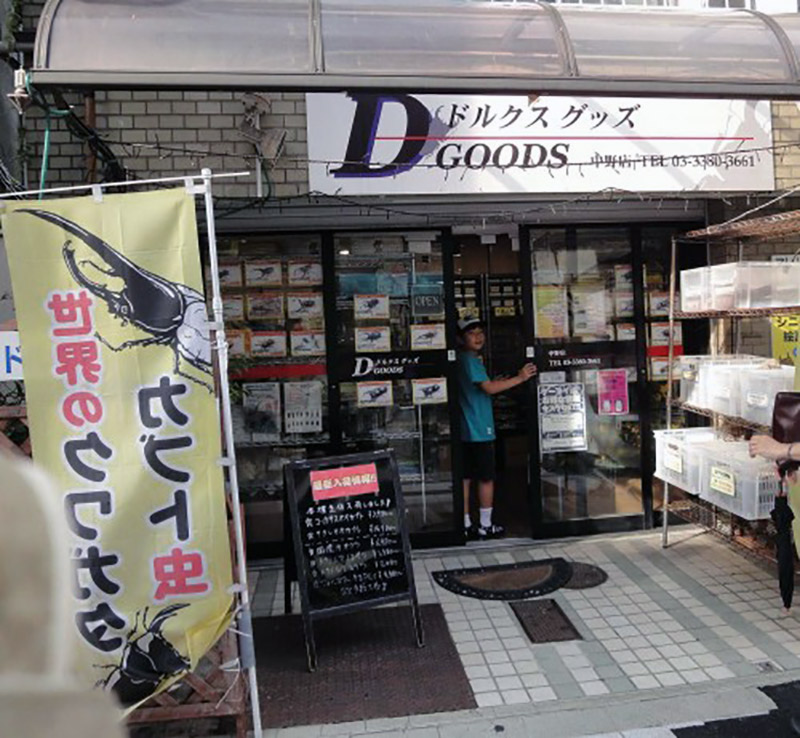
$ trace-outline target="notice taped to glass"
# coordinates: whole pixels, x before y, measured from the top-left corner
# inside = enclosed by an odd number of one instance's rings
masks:
[[[581,383],[539,384],[538,389],[538,398],[540,441],[540,453],[549,453],[571,451],[587,451],[586,412],[586,400],[585,385]]]
[[[308,619],[306,633],[310,667],[314,669],[313,636],[308,642],[311,618],[357,610],[403,599],[410,599],[414,611],[419,643],[421,636],[403,499],[396,462],[390,450],[291,462],[285,466],[286,491],[292,530],[293,547],[304,618]]]

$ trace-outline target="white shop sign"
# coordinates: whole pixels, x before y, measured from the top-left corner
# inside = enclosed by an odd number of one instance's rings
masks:
[[[631,191],[681,192],[688,191],[769,191],[774,189],[771,118],[769,101],[620,98],[585,98],[540,96],[401,95],[353,92],[306,94],[310,189],[327,194],[354,195],[485,193],[583,193],[615,188]]]

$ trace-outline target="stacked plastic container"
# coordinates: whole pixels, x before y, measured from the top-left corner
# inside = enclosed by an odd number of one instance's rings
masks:
[[[768,518],[780,485],[774,463],[749,456],[747,442],[727,441],[720,438],[709,428],[654,431],[656,451],[656,477],[747,520],[758,520]]]
[[[763,459],[749,457],[747,441],[728,442],[716,441],[705,447],[700,455],[701,463],[699,491],[701,498],[746,520],[758,520],[768,518],[774,504],[774,499],[780,488],[780,483],[774,462],[770,462]]]
[[[780,392],[793,390],[795,368],[790,366],[780,366],[778,367],[751,369],[741,375],[741,411],[740,416],[747,421],[767,426],[771,426],[776,394]]]
[[[741,354],[725,356],[678,356],[678,376],[680,380],[679,401],[695,407],[739,418],[743,413],[744,395],[742,385],[743,379],[748,373],[771,365],[777,366],[773,360],[752,355]]]
[[[686,312],[719,311],[756,308],[778,308],[800,306],[800,262],[737,262],[681,271],[681,311]]]

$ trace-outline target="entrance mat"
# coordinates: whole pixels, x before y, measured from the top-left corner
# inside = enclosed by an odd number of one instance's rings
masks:
[[[548,594],[565,585],[572,576],[572,565],[561,557],[537,561],[504,565],[456,570],[433,572],[434,579],[442,587],[457,594],[468,597],[491,600],[519,600]]]
[[[582,637],[555,600],[545,599],[529,601],[511,602],[510,606],[531,642],[536,644],[576,640],[582,640]]]
[[[384,607],[318,620],[314,626],[318,659],[317,671],[308,673],[301,616],[295,615],[254,619],[254,630],[261,709],[265,728],[313,725],[471,709],[477,706],[440,605],[422,605],[421,610],[426,646],[417,648],[410,607]]]
[[[601,585],[607,581],[608,577],[607,573],[599,567],[589,564],[577,562],[571,562],[572,570],[572,576],[568,582],[564,585],[565,588],[574,590],[592,588]]]

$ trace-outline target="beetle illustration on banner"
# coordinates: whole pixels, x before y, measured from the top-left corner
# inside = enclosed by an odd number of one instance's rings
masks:
[[[56,479],[71,536],[70,556],[75,569],[75,635],[80,643],[78,668],[87,684],[114,691],[125,706],[130,708],[190,672],[228,626],[232,612],[232,576],[222,473],[219,417],[211,382],[211,346],[202,283],[193,196],[182,189],[164,191],[76,198],[45,202],[7,202],[3,222],[21,340],[26,355],[25,376],[33,456]]]

